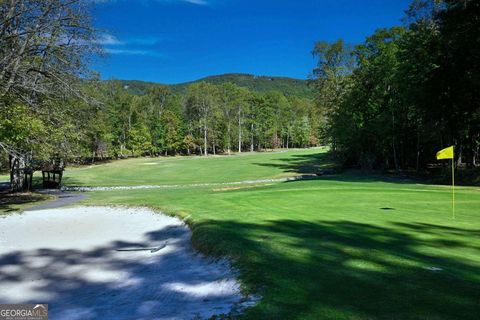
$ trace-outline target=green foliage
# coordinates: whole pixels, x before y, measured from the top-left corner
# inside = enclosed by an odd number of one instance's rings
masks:
[[[314,86],[316,89],[316,102],[323,121],[319,125],[318,129],[321,137],[332,142],[334,151],[336,148],[336,138],[331,138],[333,134],[330,119],[335,116],[338,111],[339,106],[343,103],[350,87],[350,76],[353,66],[353,60],[351,56],[351,48],[345,45],[341,39],[331,44],[324,42],[319,42],[314,46],[313,55],[318,58],[317,67],[313,70],[314,80]]]
[[[129,137],[129,141],[127,147],[132,151],[132,156],[137,156],[151,153],[152,144],[151,141],[151,137],[148,129],[145,125],[141,124],[137,124],[131,128],[128,133]]]
[[[222,75],[212,76],[201,79],[195,82],[201,82],[201,81],[217,85],[228,83],[231,83],[249,90],[253,92],[258,92],[263,93],[273,91],[278,91],[283,93],[288,96],[298,96],[312,98],[313,96],[313,92],[309,87],[307,81],[303,80],[284,77],[260,76],[256,76],[248,74],[226,74]],[[172,85],[172,90],[176,92],[184,92],[190,83],[186,83],[184,84]]]
[[[223,74],[204,78],[194,81],[180,84],[168,85],[172,92],[182,94],[186,93],[189,85],[200,82],[205,82],[216,85],[231,83],[254,92],[259,92],[263,93],[271,91],[279,91],[288,96],[298,96],[308,98],[314,98],[314,91],[308,86],[308,81],[304,80],[296,79],[285,77],[261,76],[256,76],[248,74]],[[141,95],[148,94],[151,88],[164,85],[154,83],[135,80],[109,80],[108,82],[116,83],[126,88],[131,94]]]
[[[79,130],[81,122],[85,120],[80,106],[76,111],[77,119],[69,112],[73,112],[73,107],[70,105],[71,101],[65,101],[60,107],[60,103],[52,101],[44,101],[45,105],[35,111],[20,102],[9,103],[8,108],[1,109],[0,114],[0,140],[12,146],[21,152],[29,154],[36,160],[46,160],[57,156],[61,156],[67,158],[82,152],[82,148],[78,145],[83,140],[85,130]]]
[[[46,135],[46,129],[45,125],[41,119],[34,117],[26,106],[22,104],[15,104],[3,111],[0,118],[0,140],[12,145],[18,146],[23,149],[28,148],[37,137],[41,137]]]
[[[458,162],[471,166],[478,165],[480,138],[480,82],[478,76],[480,72],[480,64],[478,59],[473,58],[480,48],[478,36],[480,29],[480,4],[476,1],[446,1],[439,3],[428,0],[418,0],[413,3],[408,16],[410,23],[407,27],[396,27],[378,30],[362,44],[355,47],[352,56],[356,62],[352,74],[344,72],[347,58],[343,58],[348,52],[344,50],[341,41],[330,45],[324,43],[318,44],[314,51],[319,57],[319,66],[314,72],[317,76],[317,104],[325,113],[326,126],[324,132],[331,141],[334,150],[343,157],[347,165],[359,165],[365,168],[412,169],[420,170],[433,161],[436,151],[448,145],[455,145]]]
[[[165,153],[168,154],[169,152],[175,154],[179,150],[183,148],[184,129],[183,127],[184,125],[179,115],[171,111],[167,110],[162,116],[161,121],[164,125],[164,132],[163,136],[164,138]]]
[[[189,85],[185,94],[174,93],[168,86],[149,86],[143,95],[135,95],[119,81],[97,82],[84,82],[85,90],[99,103],[92,106],[86,103],[79,103],[76,113],[62,115],[63,121],[69,121],[71,130],[77,130],[77,134],[68,133],[72,141],[67,144],[71,150],[72,160],[78,161],[148,155],[153,156],[161,155],[227,153],[283,147],[315,146],[319,143],[318,131],[319,115],[310,99],[296,96],[287,96],[281,92],[254,93],[247,89],[231,83],[216,85],[206,82],[200,82]]]

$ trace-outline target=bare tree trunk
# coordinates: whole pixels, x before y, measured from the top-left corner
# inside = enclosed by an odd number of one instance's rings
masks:
[[[208,154],[207,148],[208,150],[207,141],[207,126],[206,121],[207,121],[205,118],[204,129],[204,155],[207,156]]]
[[[480,153],[480,144],[476,142],[475,137],[473,137],[473,144],[472,142],[473,148],[473,156],[472,163],[475,168],[477,165],[477,160]]]
[[[394,159],[395,170],[398,171],[399,171],[399,167],[398,162],[396,148],[395,137],[393,137],[392,140],[393,155]]]
[[[420,132],[418,128],[417,130],[417,134],[416,157],[416,171],[419,172],[420,168]]]
[[[252,122],[251,127],[251,136],[250,147],[250,151],[253,152],[254,150],[254,130],[253,132],[254,126]]]
[[[239,113],[239,118],[238,123],[239,129],[237,130],[239,130],[238,147],[238,152],[241,153],[242,151],[242,132],[241,121],[241,117]]]
[[[395,139],[395,117],[392,111],[392,127],[393,131],[392,138],[392,143],[394,162],[396,172],[397,171],[399,171],[399,166],[397,156],[396,146]]]
[[[227,131],[227,152],[230,156],[231,152],[231,125],[230,120],[228,120]]]
[[[13,192],[19,192],[24,190],[25,178],[25,174],[23,169],[25,168],[25,159],[18,157],[9,156],[10,168],[10,187]]]
[[[462,145],[461,143],[458,149],[460,150],[456,153],[458,153],[457,163],[457,167],[458,166],[462,164],[462,153],[463,147],[462,149]]]

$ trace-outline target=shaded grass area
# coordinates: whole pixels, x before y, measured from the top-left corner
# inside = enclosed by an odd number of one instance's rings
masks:
[[[456,168],[455,173],[455,183],[458,185],[471,185],[480,186],[480,167],[471,168],[467,168],[463,167],[464,168]],[[451,173],[450,168],[444,169],[446,168],[438,168],[437,172],[438,172],[434,179],[435,182],[445,184],[451,184]]]
[[[208,221],[198,226],[203,233],[216,236],[207,238],[198,235],[196,241],[201,243],[200,247],[214,248],[221,239],[232,239],[233,229],[235,241],[240,243],[240,248],[236,248],[237,255],[249,255],[248,259],[239,258],[240,269],[246,270],[245,283],[254,286],[265,286],[259,289],[264,297],[263,303],[248,313],[248,318],[319,319],[375,319],[379,318],[400,319],[475,319],[478,314],[479,289],[478,280],[473,276],[478,270],[478,264],[471,264],[463,259],[454,259],[420,250],[424,247],[447,246],[452,248],[462,249],[470,246],[461,241],[445,241],[441,239],[444,229],[435,225],[413,224],[380,227],[375,225],[343,221],[334,222],[278,220],[261,225],[228,221],[220,223]],[[418,239],[413,234],[419,227],[436,236],[426,240]],[[478,230],[470,230],[451,228],[453,232],[457,231],[466,235],[478,235]],[[232,252],[232,248],[229,246],[215,253],[224,254]],[[441,267],[442,271],[430,271],[431,266]]]
[[[260,293],[263,299],[257,306],[248,310],[245,319],[476,319],[480,311],[480,192],[473,188],[461,188],[457,194],[457,220],[451,218],[450,189],[440,186],[418,185],[403,181],[399,182],[351,175],[311,180],[233,188],[208,188],[94,192],[88,202],[141,206],[148,205],[168,213],[182,216],[192,227],[194,245],[203,252],[217,256],[230,256],[240,271],[241,280],[248,292]]]
[[[297,152],[292,152],[286,153],[284,157],[280,158],[275,161],[270,162],[266,161],[260,162],[253,162],[253,165],[263,167],[278,169],[286,173],[305,174],[314,174],[321,173],[323,169],[335,168],[336,166],[330,154],[326,152],[326,149],[317,150],[313,149],[316,151],[303,153]]]
[[[0,215],[20,210],[25,209],[34,205],[38,205],[50,200],[53,200],[55,197],[48,195],[36,193],[18,193],[14,194],[4,191],[0,191]]]

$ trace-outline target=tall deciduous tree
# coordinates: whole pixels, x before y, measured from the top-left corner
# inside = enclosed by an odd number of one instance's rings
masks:
[[[317,66],[313,71],[313,83],[316,90],[317,105],[321,114],[326,121],[323,130],[323,137],[333,137],[328,132],[330,129],[328,119],[336,113],[339,107],[343,103],[346,94],[349,90],[350,82],[350,76],[355,65],[352,53],[353,47],[346,45],[342,39],[332,43],[324,42],[317,42],[312,52],[313,56],[318,59]],[[334,150],[337,147],[334,139],[332,142]]]
[[[93,2],[84,0],[10,0],[0,2],[0,68],[0,96],[3,108],[7,99],[18,99],[32,106],[37,106],[39,99],[46,97],[60,97],[78,95],[80,91],[74,85],[79,77],[88,74],[85,62],[94,54],[99,52],[99,48],[95,39],[95,31],[91,25],[89,6]]]
[[[189,119],[193,125],[192,127],[202,132],[203,137],[203,155],[208,155],[209,138],[208,133],[214,120],[214,114],[219,105],[217,88],[215,86],[205,82],[199,82],[201,83],[192,84],[188,89],[186,106]]]
[[[76,122],[70,117],[69,110],[75,107],[71,97],[86,98],[81,92],[79,78],[87,74],[86,62],[92,55],[100,52],[90,20],[89,7],[93,2],[84,0],[9,0],[0,2],[0,116],[5,116],[9,109],[14,108],[20,104],[27,106],[26,113],[32,119],[40,120],[46,127],[67,128]],[[52,146],[54,142],[59,142],[65,147],[65,141],[57,141],[52,133],[41,142],[41,146]],[[13,180],[23,181],[23,167],[11,168]],[[29,139],[17,142],[17,146],[29,151],[34,147]],[[9,132],[1,136],[0,140],[13,140]],[[17,189],[24,187],[20,184],[12,183]],[[19,163],[17,160],[9,163]]]

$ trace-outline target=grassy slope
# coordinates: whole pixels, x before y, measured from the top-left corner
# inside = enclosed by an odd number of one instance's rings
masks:
[[[282,152],[248,153],[232,156],[200,157],[145,158],[121,160],[107,164],[67,170],[65,174],[65,184],[72,185],[104,186],[185,184],[208,183],[216,183],[273,178],[279,178],[298,174],[296,168],[287,169],[283,166],[289,161],[305,161],[310,162],[310,157],[318,155],[319,149],[312,149],[308,150],[298,150],[293,153]]]
[[[240,270],[241,281],[249,291],[258,292],[263,296],[261,303],[247,312],[246,317],[250,319],[477,319],[480,309],[480,191],[474,188],[459,188],[457,195],[457,220],[450,219],[450,190],[442,186],[419,185],[403,181],[390,181],[380,177],[365,177],[350,174],[316,180],[231,187],[227,186],[125,191],[92,192],[89,203],[106,204],[147,205],[185,218],[192,226],[194,246],[207,253],[231,256]],[[261,178],[268,174],[267,168],[272,176],[308,171],[308,166],[323,159],[317,150],[240,157],[182,160],[168,160],[169,166],[159,169],[157,177],[149,176],[138,184],[152,183],[155,179],[184,182],[240,180],[254,176]],[[99,174],[101,183],[107,182],[108,171],[120,173],[111,176],[134,183],[141,175],[128,167],[129,161],[124,161],[101,168],[91,168],[74,177],[79,181],[85,178],[85,184],[91,184],[93,173]],[[425,268],[441,267],[443,271],[432,271]]]

